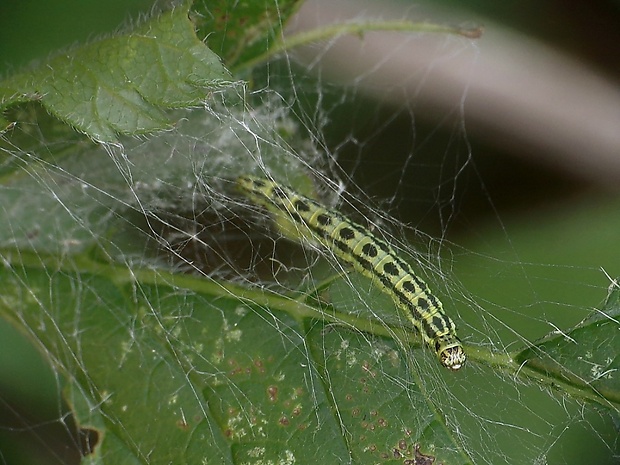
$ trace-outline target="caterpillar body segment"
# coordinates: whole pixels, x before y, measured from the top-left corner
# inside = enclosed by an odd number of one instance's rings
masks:
[[[304,239],[327,248],[343,261],[352,265],[355,270],[368,277],[384,292],[388,294],[420,332],[424,341],[437,355],[441,364],[452,370],[459,370],[467,358],[457,336],[454,322],[444,313],[441,302],[433,295],[424,281],[416,276],[410,265],[399,257],[389,245],[362,226],[355,223],[337,211],[330,210],[314,200],[297,193],[290,188],[264,178],[249,176],[242,176],[237,179],[238,189],[254,203],[264,207],[273,214],[276,223],[283,234],[292,239]]]

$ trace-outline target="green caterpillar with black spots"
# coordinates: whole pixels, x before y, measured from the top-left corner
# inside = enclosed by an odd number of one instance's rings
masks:
[[[339,259],[353,266],[356,271],[371,279],[373,283],[392,298],[395,304],[408,318],[419,331],[424,341],[437,355],[442,366],[455,371],[461,368],[467,358],[456,333],[456,327],[452,319],[445,314],[441,303],[431,292],[426,283],[415,275],[410,265],[399,257],[386,242],[376,237],[367,229],[350,220],[339,212],[328,209],[316,201],[297,193],[292,189],[265,178],[246,175],[237,178],[237,185],[240,191],[254,203],[264,207],[273,215],[277,225],[286,236],[293,239],[303,239],[320,244],[334,253]]]

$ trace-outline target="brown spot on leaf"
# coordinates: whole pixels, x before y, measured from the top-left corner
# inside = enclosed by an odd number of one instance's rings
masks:
[[[264,373],[265,371],[264,364],[262,360],[258,359],[254,361],[255,368],[256,367],[260,373]]]
[[[377,375],[371,370],[370,366],[370,364],[368,361],[364,361],[362,364],[362,369],[368,373],[374,378]]]
[[[269,399],[272,403],[277,401],[278,397],[278,387],[273,385],[272,385],[267,388],[267,392],[269,397]]]
[[[415,456],[413,461],[410,461],[412,465],[432,465],[435,461],[435,456],[422,454],[420,451],[420,445],[416,443],[415,448]]]

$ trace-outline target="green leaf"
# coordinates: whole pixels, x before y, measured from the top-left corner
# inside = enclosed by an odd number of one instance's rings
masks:
[[[560,381],[579,390],[589,391],[604,400],[620,405],[620,289],[616,280],[607,300],[601,309],[594,312],[591,316],[571,330],[564,332],[554,332],[514,356],[515,361],[528,369]]]
[[[103,459],[102,463],[144,463],[149,456],[149,463],[200,463],[205,455],[219,463],[230,463],[228,450],[221,430],[215,427],[204,398],[198,394],[201,388],[190,377],[190,371],[179,356],[169,350],[167,336],[150,305],[163,304],[163,312],[157,315],[165,315],[178,300],[173,296],[160,296],[161,301],[147,301],[142,297],[133,303],[128,297],[131,287],[117,286],[108,279],[76,273],[52,275],[40,269],[23,269],[19,271],[4,270],[2,280],[14,291],[3,294],[3,306],[14,304],[21,307],[24,327],[48,355],[56,360],[57,366],[72,382],[72,392],[79,392],[85,398],[70,396],[79,420],[87,416],[102,415],[103,420],[97,423],[90,421],[82,426],[98,429],[100,441],[95,454]],[[26,291],[31,297],[25,302],[19,298]],[[78,334],[68,337],[75,325],[79,327]],[[74,293],[75,285],[84,286],[83,292]],[[183,317],[175,311],[168,317]]]
[[[195,20],[202,36],[206,38],[208,45],[224,60],[229,68],[240,67],[244,63],[264,54],[276,43],[281,41],[282,30],[288,18],[300,7],[303,2],[299,0],[267,0],[240,2],[233,0],[200,1],[194,8],[199,15]]]
[[[446,465],[470,463],[457,441],[448,432],[442,415],[424,391],[424,382],[409,373],[406,353],[393,340],[326,325],[323,310],[271,293],[149,270],[114,268],[81,260],[66,267],[40,255],[19,257],[22,263],[41,263],[45,267],[25,265],[0,269],[3,289],[0,312],[29,335],[69,381],[68,398],[81,427],[97,431],[99,441],[89,459],[90,463],[212,463],[310,463],[400,463],[427,455]]]
[[[160,15],[126,33],[99,40],[51,58],[33,69],[10,77],[0,82],[0,110],[23,102],[38,101],[51,114],[97,141],[116,143],[118,134],[143,134],[171,127],[171,123],[163,109],[190,107],[201,104],[210,92],[230,86],[230,77],[217,56],[196,37],[192,23],[188,19],[188,5]]]

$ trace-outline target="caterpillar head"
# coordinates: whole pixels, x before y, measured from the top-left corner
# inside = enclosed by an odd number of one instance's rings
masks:
[[[466,356],[460,341],[455,337],[442,337],[435,342],[435,349],[441,365],[453,371],[456,371],[460,369],[466,360]]]

